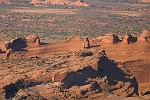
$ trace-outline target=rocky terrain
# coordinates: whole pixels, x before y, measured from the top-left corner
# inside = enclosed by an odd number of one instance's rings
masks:
[[[36,5],[37,4],[67,4],[73,6],[85,6],[85,7],[89,6],[89,5],[81,0],[76,0],[78,1],[74,2],[71,0],[46,0],[43,2],[42,2],[39,0],[32,0],[31,3],[32,4]]]
[[[88,2],[87,4],[86,1],[90,2],[90,0],[75,0],[77,1],[73,0],[0,0],[0,3],[8,4],[12,4],[16,3],[16,1],[21,3],[22,5],[22,2],[26,3],[30,3],[35,5],[42,4],[59,4],[57,5],[63,4],[67,4],[73,6],[85,6],[85,7],[89,6]],[[116,2],[131,3],[150,3],[150,0],[100,0],[98,1],[107,2]]]
[[[150,70],[149,65],[150,67],[150,31],[144,30],[138,38],[135,34],[127,34],[123,36],[111,33],[109,33],[104,36],[100,36],[95,38],[91,38],[88,40],[82,37],[76,36],[71,36],[66,40],[54,43],[44,43],[40,42],[40,38],[36,35],[30,35],[24,39],[20,37],[9,41],[4,41],[0,43],[0,52],[1,50],[0,59],[0,100],[11,99],[20,100],[24,99],[35,100],[45,100],[49,99],[51,100],[55,99],[74,100],[78,99],[95,100],[135,100],[150,99],[150,78],[149,74]],[[88,42],[88,45],[84,44]],[[86,48],[83,46],[87,45]]]
[[[149,77],[150,69],[150,42],[149,19],[150,11],[149,0],[123,0],[50,0],[0,0],[0,56],[0,100],[25,100],[78,100],[76,99],[87,100],[150,100],[150,75]],[[146,28],[148,30],[141,31]]]
[[[148,0],[142,0],[140,1],[147,3],[145,2],[149,3],[150,1]]]
[[[0,0],[0,4],[3,3],[7,4],[11,4],[12,3],[8,0]]]
[[[17,1],[21,3],[23,3],[21,2],[33,4],[35,5],[42,4],[40,5],[44,4],[42,5],[47,4],[56,4],[60,5],[65,4],[73,6],[85,6],[85,7],[89,6],[89,5],[81,0],[78,0],[74,2],[71,0],[42,0],[44,1],[38,0],[31,0],[31,3],[30,0],[25,0],[21,1]],[[10,0],[12,1],[8,0],[0,0],[0,3],[9,4],[13,4],[16,2],[12,0]]]

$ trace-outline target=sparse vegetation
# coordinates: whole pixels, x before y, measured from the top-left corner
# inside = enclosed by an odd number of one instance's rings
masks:
[[[65,100],[88,99],[98,100],[99,98],[104,99],[109,99],[116,100],[112,98],[118,97],[121,100],[130,96],[134,99],[143,99],[138,97],[138,94],[145,99],[144,95],[149,96],[150,82],[150,78],[149,74],[150,70],[149,65],[150,67],[150,50],[149,46],[150,40],[149,21],[150,5],[139,3],[134,0],[130,1],[118,0],[108,0],[107,2],[103,0],[86,0],[92,4],[87,7],[81,7],[65,5],[43,5],[39,4],[34,6],[30,4],[28,0],[11,0],[13,5],[0,4],[0,33],[1,35],[0,40],[2,40],[0,47],[1,54],[0,55],[0,100],[10,99],[19,100],[25,99],[30,100]],[[116,34],[111,34],[104,35],[109,32],[118,33]],[[85,46],[85,40],[88,40],[88,46]],[[144,30],[139,37],[135,36],[140,34],[142,30]],[[13,39],[17,37],[25,37],[23,38]],[[65,41],[58,42],[63,39]],[[133,1],[137,3],[130,3]],[[129,33],[124,36],[125,33]],[[126,3],[119,3],[124,2]],[[10,41],[3,41],[8,40]]]
[[[17,37],[24,37],[30,34],[34,33],[39,35],[42,39],[42,41],[46,41],[51,42],[50,40],[54,40],[58,41],[66,39],[68,36],[73,35],[77,35],[91,37],[95,37],[101,35],[103,35],[109,32],[120,34],[130,33],[131,34],[133,33],[140,34],[143,29],[149,29],[149,12],[148,14],[150,7],[146,4],[135,4],[137,5],[131,4],[123,4],[115,3],[110,5],[104,2],[104,3],[99,2],[99,3],[92,8],[92,6],[85,8],[86,7],[69,8],[69,6],[64,5],[66,8],[62,8],[63,5],[51,8],[51,7],[46,8],[40,7],[26,7],[22,8],[18,7],[9,7],[12,9],[7,9],[7,8],[0,13],[0,24],[2,25],[0,28],[1,37],[0,39],[2,40],[6,40],[11,39]]]

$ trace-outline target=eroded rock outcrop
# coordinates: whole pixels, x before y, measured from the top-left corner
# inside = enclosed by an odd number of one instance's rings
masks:
[[[126,34],[124,37],[122,42],[128,44],[129,44],[133,43],[137,41],[137,37],[134,35],[132,35]]]
[[[102,42],[102,44],[108,44],[106,43],[111,44],[115,44],[119,42],[120,42],[120,40],[118,36],[112,33],[108,33],[110,34],[106,34],[103,39]]]
[[[31,47],[39,46],[40,44],[40,40],[38,36],[34,34],[35,35],[30,35],[26,38],[17,38],[10,41],[6,41],[0,42],[0,51],[1,53],[5,53],[7,55],[4,57],[8,58],[10,54],[16,51],[21,51],[28,46]]]
[[[86,49],[90,48],[90,42],[88,38],[87,37],[84,41],[84,49]]]
[[[71,0],[46,0],[42,1],[38,0],[32,0],[31,3],[36,5],[37,4],[56,4],[60,5],[63,4],[67,4],[73,6],[83,6],[85,7],[90,6],[86,3],[82,1],[84,0],[78,0],[75,2],[74,2]]]
[[[150,42],[150,31],[146,30],[144,30],[138,39],[138,42]]]
[[[70,0],[47,0],[43,3],[48,4],[67,4],[71,2]]]
[[[77,1],[69,5],[76,6],[82,6],[86,7],[89,6],[87,3],[83,2],[83,0],[77,0]]]
[[[30,51],[20,52],[18,53],[26,55],[27,54],[33,57],[26,56],[26,59],[23,58],[15,60],[13,59],[0,59],[0,64],[5,64],[5,66],[0,67],[3,70],[0,70],[0,93],[4,97],[0,97],[1,98],[13,98],[18,94],[19,98],[26,97],[30,99],[30,97],[37,96],[40,98],[45,97],[51,99],[49,96],[54,95],[63,99],[78,99],[87,98],[92,99],[92,96],[94,95],[100,96],[101,94],[107,96],[110,94],[116,94],[122,96],[134,96],[138,95],[138,88],[138,82],[147,83],[149,82],[148,77],[149,79],[149,64],[148,62],[149,60],[147,55],[149,55],[149,33],[150,32],[146,31],[140,36],[144,37],[144,41],[148,44],[148,48],[139,47],[138,42],[132,41],[137,38],[131,35],[126,35],[124,39],[120,36],[109,34],[96,40],[90,40],[91,48],[85,49],[79,48],[79,44],[83,48],[83,38],[76,36],[71,37],[67,40],[60,43],[49,44],[41,46],[34,46],[40,44],[39,38],[35,35],[31,35],[26,38],[18,38],[11,41],[9,46],[16,51],[18,47],[29,50]],[[127,63],[123,63],[120,61],[117,62],[118,59],[114,61],[111,57],[122,56],[122,54],[126,49],[125,55],[121,58],[129,60]],[[132,57],[137,57],[137,59],[147,59],[142,62],[138,60],[135,62],[130,61]],[[41,49],[41,51],[36,52],[34,57],[31,52],[31,48],[35,52],[36,50]],[[147,91],[141,90],[139,93],[142,93],[142,95],[149,93],[148,89]],[[95,47],[94,43],[100,43],[99,47]],[[76,49],[74,50],[70,49],[76,45]],[[103,46],[102,44],[106,45],[109,44],[108,48]],[[58,51],[64,51],[63,53],[58,53]],[[128,45],[123,45],[122,42],[124,42]],[[32,48],[28,47],[31,43]],[[55,86],[53,85],[58,83],[59,85]],[[47,84],[51,87],[48,87],[44,84]],[[42,55],[38,56],[42,51]],[[51,50],[56,49],[56,52]],[[42,91],[42,94],[40,90],[44,88]],[[51,92],[46,95],[50,90]],[[139,52],[138,49],[142,49]],[[145,49],[147,51],[141,51]],[[36,92],[31,93],[35,90]],[[7,41],[6,44],[9,44]],[[129,43],[133,43],[129,45]],[[67,49],[71,45],[69,49]],[[53,52],[53,54],[49,53]],[[29,94],[30,96],[26,96]],[[11,94],[11,96],[8,95]]]
[[[12,3],[8,0],[0,0],[0,5],[2,3],[6,4],[10,4]]]
[[[96,50],[98,51],[92,50],[84,50],[80,51],[76,51],[76,53],[73,52],[68,54],[71,58],[70,61],[61,61],[63,62],[58,61],[58,63],[50,64],[53,65],[46,68],[50,70],[41,69],[39,70],[33,70],[25,72],[20,76],[18,76],[14,79],[13,80],[14,74],[7,76],[2,80],[1,79],[0,83],[4,83],[1,88],[6,91],[4,93],[7,98],[10,98],[15,96],[15,94],[25,96],[28,94],[26,93],[20,92],[24,87],[26,88],[34,86],[39,85],[43,83],[55,82],[59,82],[62,83],[58,86],[61,87],[57,94],[59,94],[61,90],[61,98],[65,99],[70,98],[70,100],[74,97],[74,93],[72,93],[72,90],[75,86],[74,92],[76,93],[76,97],[82,98],[87,95],[92,94],[96,94],[105,92],[105,90],[107,90],[112,93],[115,93],[121,96],[132,96],[137,95],[137,86],[136,79],[129,74],[126,69],[122,66],[118,66],[118,64],[108,58],[104,50]],[[72,67],[70,67],[66,66],[61,68],[58,67],[61,66],[65,66],[63,65],[68,65]],[[66,88],[68,92],[64,92]],[[10,91],[12,90],[17,90],[14,92]],[[65,95],[67,94],[66,93],[71,94],[66,96]],[[38,95],[39,97],[43,97],[39,94]],[[10,81],[7,80],[9,77]],[[31,96],[35,94],[33,92],[33,94]],[[11,94],[11,96],[8,95]]]
[[[33,35],[29,35],[26,39],[26,42],[28,46],[31,46],[40,45],[40,40],[38,36],[34,34]]]
[[[71,36],[66,40],[63,42],[83,42],[85,40],[79,36]]]

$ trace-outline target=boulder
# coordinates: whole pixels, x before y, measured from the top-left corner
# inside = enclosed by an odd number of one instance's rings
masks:
[[[40,40],[38,36],[34,34],[33,35],[29,35],[26,39],[26,42],[28,46],[35,45],[33,46],[37,45],[40,45]]]
[[[10,41],[4,41],[0,42],[0,53],[5,53],[5,57],[8,58],[12,53],[13,55],[14,51],[22,51],[26,49],[23,49],[27,47],[27,46],[31,47],[35,46],[40,45],[40,41],[38,36],[33,34],[34,35],[30,35],[26,38],[17,38]]]
[[[11,43],[8,41],[2,41],[4,42],[0,42],[0,51],[3,52],[7,52],[9,48],[10,50],[11,46]]]

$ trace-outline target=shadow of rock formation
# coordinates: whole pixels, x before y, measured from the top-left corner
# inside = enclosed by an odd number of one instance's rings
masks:
[[[107,58],[109,57],[103,56],[102,57],[98,62],[98,66],[97,70],[98,74],[98,77],[102,77],[101,78],[105,76],[107,76],[108,80],[108,85],[113,86],[118,85],[118,81],[119,83],[120,81],[124,83],[125,84],[124,86],[126,87],[123,88],[127,88],[127,90],[131,88],[134,88],[132,92],[127,94],[128,93],[124,94],[127,96],[131,96],[135,93],[136,94],[138,94],[138,85],[135,77],[130,75],[126,72],[122,70],[122,69],[118,67],[118,64],[113,61],[109,59]],[[127,82],[127,84],[130,83],[130,85],[126,86],[125,86],[126,84]],[[126,89],[125,89],[120,92],[125,92]]]
[[[64,82],[63,87],[68,89],[72,87],[73,86],[83,86],[89,84],[87,81],[88,78],[93,79],[98,78],[97,81],[103,79],[101,78],[107,77],[108,85],[109,87],[110,85],[110,91],[115,93],[119,95],[127,96],[131,96],[139,94],[138,93],[138,86],[135,77],[131,77],[131,75],[130,75],[124,71],[120,68],[119,69],[118,64],[111,60],[106,56],[102,56],[98,62],[97,70],[94,69],[90,66],[88,66],[82,69],[80,69],[74,72],[68,73],[64,80],[61,81]],[[100,86],[102,85],[100,84],[99,84]],[[119,83],[121,82],[122,84]]]
[[[5,98],[8,99],[14,97],[17,92],[21,89],[24,89],[34,86],[41,84],[42,83],[36,82],[30,82],[26,83],[25,80],[21,79],[23,80],[19,80],[15,83],[12,83],[2,88],[4,89],[6,93]]]
[[[22,51],[22,49],[27,47],[26,40],[22,38],[19,38],[15,39],[11,41],[11,48],[16,51]]]
[[[65,79],[63,81],[64,83],[63,88],[67,88],[67,89],[72,87],[73,86],[77,86],[75,85],[79,86],[86,85],[87,84],[86,80],[88,79],[86,78],[95,78],[97,76],[97,72],[90,66],[86,67],[75,72],[69,73]]]

